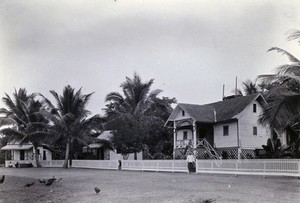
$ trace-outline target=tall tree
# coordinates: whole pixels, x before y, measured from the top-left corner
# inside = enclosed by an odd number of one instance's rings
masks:
[[[277,47],[272,47],[267,51],[276,51],[283,54],[287,56],[292,63],[281,65],[277,68],[277,74],[260,75],[258,79],[263,79],[263,83],[268,84],[269,90],[266,94],[266,98],[269,104],[265,107],[259,121],[264,124],[269,125],[271,129],[275,129],[280,132],[285,131],[291,131],[287,133],[299,134],[296,142],[296,148],[299,152],[300,134],[300,91],[300,60],[287,51]],[[299,39],[299,31],[296,31],[290,35],[288,39],[290,40]]]
[[[70,153],[74,140],[83,141],[82,137],[87,136],[95,136],[100,134],[101,126],[101,120],[98,115],[87,118],[90,113],[86,108],[87,104],[91,97],[92,93],[88,94],[81,94],[81,88],[75,92],[75,89],[68,85],[63,89],[63,93],[59,96],[55,91],[51,90],[50,92],[55,99],[56,103],[56,108],[45,96],[41,95],[47,105],[47,109],[49,113],[45,113],[49,119],[53,122],[53,131],[58,136],[62,137],[61,140],[65,141],[65,160],[63,166],[64,168],[68,168],[68,164]]]
[[[153,108],[158,104],[167,106],[165,100],[158,100],[157,96],[162,90],[155,90],[151,91],[151,87],[154,81],[154,79],[144,82],[142,82],[141,78],[138,74],[134,73],[133,78],[126,77],[126,81],[121,84],[121,87],[123,91],[123,95],[117,92],[112,92],[107,95],[105,101],[110,102],[105,110],[109,123],[109,128],[114,129],[114,134],[112,141],[115,146],[123,155],[127,155],[129,153],[134,153],[136,158],[136,154],[142,150],[145,138],[149,132],[149,124],[159,120],[163,124],[163,119],[153,113]]]
[[[38,152],[38,147],[49,138],[48,129],[48,122],[41,112],[43,109],[43,104],[39,101],[35,99],[36,94],[27,95],[27,90],[21,88],[13,93],[13,100],[7,93],[5,98],[3,96],[3,101],[7,108],[0,109],[0,113],[5,116],[1,118],[2,126],[6,125],[6,127],[0,131],[5,135],[10,137],[10,139],[17,139],[21,144],[27,142],[32,142],[35,152],[35,159],[37,167],[40,167]]]

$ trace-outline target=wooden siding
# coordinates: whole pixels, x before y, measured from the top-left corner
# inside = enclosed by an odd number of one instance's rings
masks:
[[[216,148],[231,147],[237,147],[237,123],[235,120],[235,122],[220,124],[214,125],[214,140],[215,146]],[[223,135],[223,126],[227,126],[225,125],[229,126],[229,134],[226,136]]]
[[[240,114],[239,119],[239,131],[240,143],[243,149],[244,148],[260,148],[267,143],[267,140],[270,136],[269,130],[263,126],[259,124],[258,119],[262,111],[262,106],[256,101],[252,103]],[[253,126],[257,127],[257,135],[253,135]],[[253,112],[253,104],[256,104],[256,112]]]
[[[193,136],[192,131],[188,129],[181,129],[183,130],[179,130],[177,133],[177,140],[183,140],[183,137],[184,131],[187,131],[187,140],[192,140]]]
[[[174,120],[179,120],[188,119],[192,117],[185,111],[185,115],[183,117],[182,115],[182,110],[179,106],[178,109],[176,111],[174,116]]]

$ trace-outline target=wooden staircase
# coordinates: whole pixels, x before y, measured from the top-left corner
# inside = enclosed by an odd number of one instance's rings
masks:
[[[197,147],[203,147],[205,148],[207,153],[208,153],[210,157],[217,160],[221,160],[222,158],[216,151],[209,143],[204,137],[203,139],[199,140],[197,140],[196,145],[197,143]]]

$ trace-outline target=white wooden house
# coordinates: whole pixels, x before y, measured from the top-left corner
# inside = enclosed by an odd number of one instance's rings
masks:
[[[21,144],[19,140],[12,140],[5,146],[0,149],[4,150],[6,155],[5,158],[5,167],[11,167],[22,166],[36,166],[35,157],[35,151],[32,144],[30,142]],[[49,149],[44,146],[39,146],[41,147],[38,147],[39,160],[48,160],[46,161],[52,160],[52,153]]]
[[[258,120],[259,116],[262,111],[262,107],[267,103],[261,94],[253,94],[255,95],[235,97],[231,99],[203,105],[187,104],[179,103],[175,108],[165,124],[168,127],[173,128],[174,136],[174,157],[177,158],[184,157],[186,151],[189,145],[196,154],[198,158],[222,158],[251,158],[255,157],[254,149],[262,149],[262,145],[266,144],[267,140],[270,136],[270,133],[268,129],[259,124]]]

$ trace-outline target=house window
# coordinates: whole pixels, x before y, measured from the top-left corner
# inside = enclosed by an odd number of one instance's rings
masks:
[[[257,108],[256,104],[253,104],[253,112],[256,113],[257,109]]]
[[[46,150],[43,150],[43,160],[47,160],[46,155]]]
[[[229,126],[223,126],[223,136],[228,136],[229,134]]]
[[[25,151],[24,150],[20,150],[20,160],[25,160]]]
[[[257,135],[257,127],[255,125],[253,128],[253,135]]]
[[[182,110],[182,116],[185,116],[185,112],[186,111]]]
[[[184,131],[183,134],[183,140],[187,140],[187,131]]]

